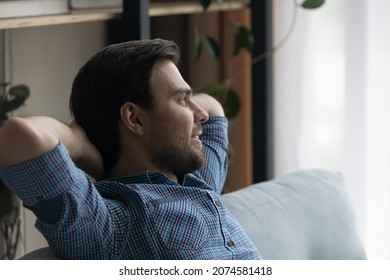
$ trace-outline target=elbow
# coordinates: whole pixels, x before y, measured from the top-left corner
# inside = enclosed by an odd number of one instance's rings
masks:
[[[18,151],[21,151],[21,148],[27,143],[31,142],[27,135],[26,131],[28,130],[28,127],[23,119],[18,117],[12,117],[5,121],[2,125],[0,129],[0,167],[10,166],[19,163],[15,160],[18,158]]]
[[[5,122],[0,129],[0,167],[11,166],[34,158],[44,153],[47,149],[44,148],[42,136],[27,119],[18,117],[12,117]]]

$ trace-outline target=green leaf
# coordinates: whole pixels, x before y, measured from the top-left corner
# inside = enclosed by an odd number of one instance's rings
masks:
[[[8,99],[3,100],[0,104],[0,111],[4,113],[7,113],[13,111],[17,109],[22,105],[24,104],[25,100],[29,97],[30,93],[28,87],[24,85],[20,85],[12,87],[11,87],[8,94],[9,94],[10,98]]]
[[[212,37],[208,35],[203,35],[203,37],[202,37],[206,46],[206,48],[208,52],[213,58],[218,59],[220,56],[220,51],[218,42]]]
[[[208,10],[207,9],[210,5],[211,4],[211,0],[197,0],[198,3],[202,6],[204,10]]]
[[[200,36],[195,36],[194,43],[194,59],[197,60],[199,59],[202,53],[203,49],[202,44],[202,40]]]
[[[248,52],[252,52],[254,44],[254,38],[251,30],[244,26],[240,26],[237,30],[236,34],[235,35],[235,45],[233,54],[234,56],[238,54],[241,48],[245,48]]]
[[[29,88],[25,85],[18,85],[10,88],[9,93],[10,95],[15,97],[16,98],[22,99],[24,100],[28,98],[30,94]]]
[[[207,86],[206,86],[201,89],[201,92],[207,93],[208,94],[218,99],[219,99],[222,94],[224,90],[224,87],[222,85],[218,84],[212,84]]]
[[[227,93],[225,105],[225,112],[226,116],[228,119],[232,119],[236,117],[238,114],[240,110],[241,104],[240,99],[238,95],[233,89],[229,89]]]
[[[309,9],[315,9],[321,6],[325,3],[325,0],[306,0],[300,5],[304,8]]]

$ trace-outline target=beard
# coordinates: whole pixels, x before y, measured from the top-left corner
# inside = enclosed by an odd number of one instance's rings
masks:
[[[189,144],[184,141],[180,141],[178,137],[169,137],[168,141],[163,141],[166,139],[155,135],[156,136],[151,138],[155,141],[152,143],[150,143],[151,158],[154,163],[161,171],[166,172],[171,172],[177,176],[181,176],[199,169],[205,164],[206,158],[201,149],[196,149]],[[169,139],[173,140],[174,138],[175,142],[170,142]]]

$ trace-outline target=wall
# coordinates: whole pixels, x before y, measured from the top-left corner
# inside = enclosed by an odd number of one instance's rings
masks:
[[[31,96],[24,107],[16,113],[20,115],[29,115],[42,114],[51,116],[68,123],[71,118],[68,107],[68,100],[73,79],[81,65],[93,54],[105,45],[105,22],[92,23],[73,24],[45,27],[40,27],[9,30],[6,35],[7,41],[7,78],[14,84],[24,83],[28,85],[31,91]],[[41,235],[34,227],[35,218],[31,212],[27,210],[24,212],[25,218],[25,248],[26,252],[39,248],[47,244]]]

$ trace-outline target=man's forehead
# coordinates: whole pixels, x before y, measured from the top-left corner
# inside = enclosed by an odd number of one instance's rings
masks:
[[[191,94],[193,90],[186,82],[183,78],[179,70],[175,64],[169,60],[165,59],[157,62],[152,71],[150,82],[152,89],[160,90],[164,90],[169,92],[172,94],[182,93],[186,93]]]

